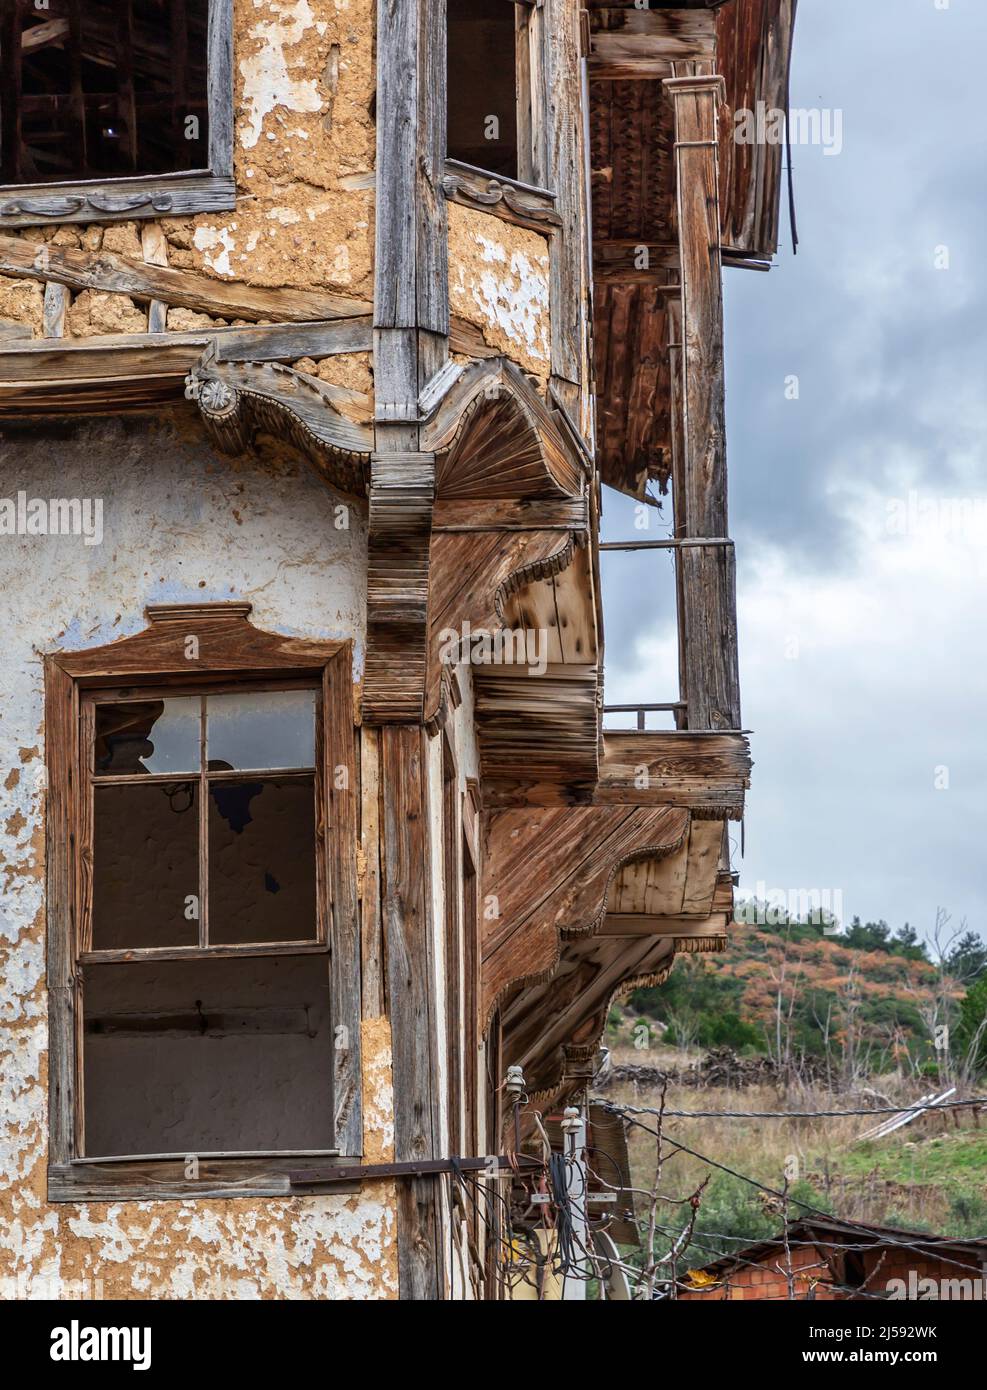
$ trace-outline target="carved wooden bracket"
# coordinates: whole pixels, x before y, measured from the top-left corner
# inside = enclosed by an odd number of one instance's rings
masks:
[[[442,499],[478,499],[575,498],[583,493],[588,465],[571,443],[555,415],[525,375],[506,358],[498,357],[475,362],[458,376],[435,407],[422,429],[422,446],[441,456],[437,470],[436,493]]]
[[[489,815],[485,826],[483,887],[484,901],[481,984],[483,1019],[488,1019],[497,1002],[515,985],[549,977],[559,961],[561,932],[592,933],[604,917],[610,884],[624,864],[670,854],[682,844],[689,827],[689,812],[678,808],[655,808],[576,806],[509,810]],[[541,885],[533,898],[531,884]]]
[[[555,206],[556,198],[553,192],[516,181],[492,177],[487,173],[456,161],[448,161],[440,185],[446,198],[486,210],[495,209],[506,211],[509,220],[532,225],[543,231],[549,232],[562,225],[562,219]]]
[[[309,459],[336,490],[355,497],[366,494],[366,474],[374,438],[371,427],[354,423],[339,412],[334,401],[335,390],[316,379],[276,362],[218,362],[211,347],[186,379],[186,397],[198,404],[202,418],[217,448],[228,454],[240,454],[250,447],[259,432],[285,439]]]
[[[524,650],[515,662],[516,638],[526,639],[508,608],[529,587],[563,573],[588,543],[589,523],[584,487],[584,461],[546,403],[514,364],[500,358],[475,363],[463,370],[444,368],[423,393],[425,421],[419,437],[427,447],[422,453],[374,457],[371,489],[367,667],[364,688],[364,716],[372,722],[423,719],[433,730],[444,718],[442,670],[474,657],[474,638],[497,638],[497,665],[526,680],[532,667]],[[590,773],[595,773],[596,713],[595,675],[583,692],[594,756]],[[596,629],[582,641],[581,661],[592,672]],[[551,702],[551,684],[539,688],[536,703]],[[510,647],[503,640],[507,628],[515,645]],[[552,621],[557,622],[558,603],[552,602]]]

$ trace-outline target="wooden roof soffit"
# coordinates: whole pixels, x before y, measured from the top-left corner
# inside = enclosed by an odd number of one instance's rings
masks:
[[[560,960],[562,933],[592,934],[604,920],[610,886],[623,866],[644,859],[660,859],[677,851],[689,832],[689,814],[684,809],[580,806],[563,808],[536,807],[486,814],[484,828],[483,896],[485,907],[481,960],[481,1011],[485,1023],[500,1000],[516,986],[549,979]]]
[[[650,938],[631,943],[599,937],[564,942],[558,964],[549,981],[522,989],[505,1005],[502,1016],[504,1065],[522,1065],[531,1104],[540,1110],[550,1110],[587,1086],[597,1073],[607,1018],[613,1003],[635,989],[660,986],[667,978],[675,961],[675,944],[670,938]]]
[[[556,1104],[591,1081],[598,1067],[599,1053],[611,1004],[632,990],[664,983],[678,953],[715,953],[724,949],[733,912],[733,888],[730,876],[718,868],[722,823],[693,822],[682,844],[670,854],[626,864],[613,879],[607,892],[607,912],[593,931],[562,931],[558,960],[548,976],[515,989],[502,1007],[505,1063],[522,1065],[533,1103],[542,1108]],[[646,907],[649,912],[613,912],[614,907]],[[661,909],[661,915],[648,915],[651,909]],[[702,843],[693,841],[698,827]],[[646,899],[640,890],[646,886],[650,897]]]

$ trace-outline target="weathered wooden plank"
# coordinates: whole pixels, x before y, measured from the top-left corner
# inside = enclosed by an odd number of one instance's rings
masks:
[[[361,827],[361,848],[362,852],[360,882],[361,916],[362,1004],[364,1018],[379,1018],[385,1011],[384,948],[380,893],[380,770],[379,730],[365,726],[360,731]]]
[[[522,979],[537,978],[553,968],[558,958],[560,931],[592,932],[604,916],[608,886],[621,865],[637,858],[673,853],[688,831],[689,813],[675,808],[582,807],[504,811],[491,815],[485,826],[483,885],[484,901],[497,903],[497,913],[484,922],[483,959],[483,1013],[485,1020],[508,987]]]
[[[388,967],[389,1011],[392,1031],[395,1108],[394,1154],[396,1162],[438,1157],[433,1116],[434,1080],[430,1041],[435,1023],[432,995],[432,957],[426,901],[427,809],[421,731],[418,727],[389,725],[381,729],[382,849],[382,908]],[[401,1297],[411,1299],[438,1298],[438,1231],[434,1180],[418,1179],[399,1186],[399,1269]]]
[[[331,922],[331,1001],[334,1035],[333,1096],[334,1106],[334,1144],[343,1156],[360,1156],[363,1150],[361,1051],[361,934],[357,880],[358,813],[360,788],[357,776],[352,687],[352,647],[347,643],[326,667],[323,674],[324,776],[328,797],[328,842],[330,849],[329,875]]]
[[[219,317],[305,323],[366,316],[371,308],[365,301],[324,291],[283,288],[271,289],[224,281],[193,271],[135,260],[108,252],[98,252],[0,235],[0,274],[39,281],[57,281],[76,291],[88,289],[121,294],[143,301],[156,300]]]
[[[158,222],[147,222],[142,225],[141,230],[142,251],[145,262],[158,266],[168,266],[167,243],[163,230]],[[165,301],[152,299],[148,304],[148,333],[160,333],[165,331],[167,326],[167,305]]]
[[[207,42],[208,60],[209,170],[214,176],[229,177],[233,176],[234,111],[233,88],[233,7],[228,0],[210,0]]]
[[[75,960],[77,924],[76,883],[71,841],[78,814],[78,705],[72,679],[52,657],[45,659],[45,753],[48,782],[46,821],[47,986],[48,996],[49,1159],[54,1164],[66,1163],[73,1153],[76,1106],[75,1045],[77,1003]]]
[[[64,285],[54,282],[46,282],[44,291],[43,314],[43,335],[45,339],[63,338],[65,330],[65,318],[69,302],[69,293]]]
[[[518,530],[560,530],[585,529],[588,524],[587,498],[559,500],[543,499],[446,500],[441,498],[436,501],[433,514],[433,533],[444,531],[468,532],[486,530],[509,531]]]
[[[691,76],[666,80],[675,111],[677,197],[682,284],[682,431],[684,496],[677,505],[676,521],[689,537],[720,537],[728,535],[725,445],[725,411],[717,128],[718,106],[724,89],[721,77]],[[715,547],[686,549],[678,556],[683,596],[685,693],[690,729],[740,728],[740,709],[736,622],[735,565],[732,547]]]
[[[517,225],[531,227],[548,235],[562,223],[555,192],[547,188],[502,176],[492,176],[489,172],[456,160],[445,160],[445,172],[442,182],[442,189],[446,199],[491,212]]]
[[[686,886],[682,907],[683,914],[707,914],[711,913],[723,841],[723,823],[716,820],[693,819],[690,827]]]
[[[756,111],[760,102],[768,111],[788,109],[789,68],[796,8],[795,0],[736,0],[717,11],[717,70],[725,76],[727,104],[731,112],[739,110]],[[742,254],[770,258],[777,251],[782,187],[784,146],[763,141],[739,142],[734,139],[734,120],[724,120],[720,134],[720,179],[723,244]]]
[[[48,1176],[48,1200],[54,1202],[113,1201],[134,1201],[147,1197],[149,1190],[160,1200],[203,1200],[229,1198],[288,1197],[292,1192],[289,1174],[313,1157],[272,1156],[258,1159],[213,1158],[205,1157],[198,1159],[198,1178],[185,1176],[186,1159],[137,1160],[125,1163],[65,1163],[51,1165]],[[352,1193],[361,1191],[360,1181],[348,1178],[330,1182],[332,1192]],[[318,1161],[329,1169],[336,1160],[327,1154]]]
[[[638,80],[671,76],[674,61],[714,57],[716,34],[715,16],[711,10],[668,10],[597,8],[590,12],[591,43],[589,64],[591,76],[595,79],[614,80]]]
[[[558,208],[565,221],[560,234],[553,238],[550,249],[551,361],[553,377],[578,385],[581,379],[583,308],[581,239],[584,223],[584,203],[582,185],[581,125],[579,118],[581,92],[578,20],[577,9],[565,0],[545,0],[543,25],[548,41],[548,82],[552,97],[552,121],[547,143],[548,183],[556,195]]]
[[[603,758],[595,798],[599,803],[674,804],[709,810],[719,807],[732,807],[735,814],[739,814],[749,782],[751,764],[748,740],[744,735],[712,734],[664,731],[630,732],[605,732]]]
[[[427,652],[427,617],[429,593],[429,541],[434,490],[434,456],[427,454],[390,454],[372,456],[371,467],[367,604],[368,608],[367,654],[363,690],[363,716],[365,723],[422,722]]]

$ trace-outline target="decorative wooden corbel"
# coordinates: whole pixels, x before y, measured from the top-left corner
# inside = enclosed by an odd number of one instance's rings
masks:
[[[678,808],[572,806],[568,807],[532,807],[489,814],[484,835],[482,982],[482,1015],[486,1021],[497,1003],[513,986],[549,977],[559,961],[561,934],[566,931],[591,933],[603,921],[610,884],[624,865],[646,858],[660,858],[675,851],[683,843],[689,828],[689,812]],[[531,884],[538,884],[540,890],[532,897]]]
[[[185,397],[196,402],[213,442],[223,453],[238,454],[250,448],[259,432],[285,440],[306,456],[333,487],[347,496],[366,495],[366,477],[374,436],[369,426],[355,423],[340,413],[334,401],[340,390],[277,362],[218,362],[212,346],[186,379]]]
[[[588,470],[586,460],[559,426],[555,415],[526,376],[505,357],[497,357],[475,362],[455,377],[422,426],[422,446],[437,454],[436,496],[443,499],[478,499],[575,498],[582,494]]]

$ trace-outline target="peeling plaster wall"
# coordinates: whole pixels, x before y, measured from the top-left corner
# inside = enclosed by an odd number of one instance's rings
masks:
[[[43,653],[96,646],[143,629],[146,603],[250,599],[256,626],[286,633],[358,639],[357,674],[362,661],[366,564],[366,518],[351,508],[349,530],[335,530],[334,496],[302,464],[231,463],[214,455],[181,412],[150,427],[145,420],[71,424],[44,438],[34,431],[0,433],[1,496],[102,498],[104,535],[98,546],[71,536],[0,535],[0,585],[2,592],[0,697],[0,1297],[63,1294],[128,1298],[379,1298],[397,1296],[395,1197],[393,1183],[368,1183],[360,1194],[261,1200],[46,1204],[47,1023],[45,985]],[[363,1025],[367,1161],[391,1158],[393,1137],[389,1026],[379,1018]]]
[[[266,286],[332,287],[360,297],[372,298],[373,190],[375,131],[371,110],[376,85],[373,0],[236,0],[234,13],[235,165],[238,205],[234,213],[202,215],[188,221],[164,220],[165,234],[184,254],[172,262]]]
[[[545,235],[513,225],[492,214],[450,203],[448,207],[449,227],[449,291],[451,311],[480,328],[488,345],[509,356],[524,369],[546,379],[550,371],[549,250]]]

